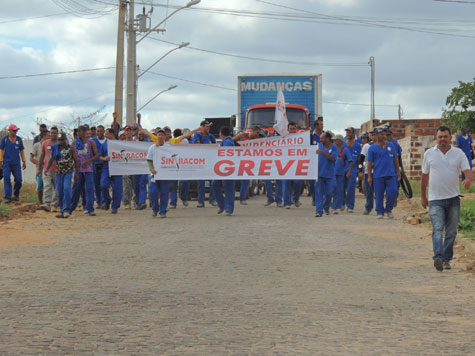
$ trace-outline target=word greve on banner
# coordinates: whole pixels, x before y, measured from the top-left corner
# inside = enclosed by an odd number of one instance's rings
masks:
[[[158,148],[159,154],[155,157],[154,168],[158,171],[154,178],[158,180],[194,180],[237,179],[317,179],[318,159],[316,152],[319,146],[287,146],[265,147],[218,147],[210,145],[165,145]],[[111,175],[128,175],[149,173],[146,161],[135,154],[126,150],[122,144],[132,144],[124,141],[109,141],[109,152],[112,152],[109,168]],[[131,162],[140,160],[143,162],[140,168],[138,162]]]

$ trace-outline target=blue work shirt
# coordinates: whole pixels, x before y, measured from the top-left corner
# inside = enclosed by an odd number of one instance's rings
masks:
[[[323,153],[318,155],[318,177],[327,178],[335,178],[335,162],[330,161]],[[318,148],[333,156],[336,160],[338,152],[336,145],[331,145],[327,150],[321,142]]]
[[[349,169],[349,162],[353,162],[353,158],[350,153],[350,151],[346,147],[342,145],[342,146],[339,150],[337,147],[337,159],[335,163],[335,174],[338,175],[344,175]]]
[[[467,139],[466,139],[461,135],[457,136],[456,143],[456,144],[465,154],[469,160],[470,161],[472,161],[472,148],[473,141],[469,133]]]
[[[192,143],[211,144],[217,143],[216,142],[216,140],[213,134],[209,133],[208,136],[203,136],[201,132],[196,132],[193,136]]]
[[[97,151],[99,152],[99,155],[101,157],[107,157],[108,155],[108,142],[107,140],[101,145],[101,149]],[[101,161],[103,164],[103,169],[109,169],[109,162],[105,161]]]
[[[16,136],[14,142],[11,142],[9,135],[2,137],[0,144],[0,149],[4,151],[3,163],[5,164],[9,163],[14,164],[21,164],[20,157],[20,151],[24,150],[23,140],[20,137]]]
[[[396,169],[394,165],[394,158],[397,157],[396,149],[392,143],[386,141],[386,145],[383,149],[379,144],[375,143],[369,147],[367,161],[369,162],[373,162],[373,178],[396,176]]]
[[[233,141],[231,136],[229,136],[225,138],[220,144],[220,146],[235,146],[235,145],[234,141]]]
[[[101,153],[101,148],[103,144],[101,144],[99,140],[96,135],[96,137],[92,138],[92,139],[95,143],[96,144],[97,152]],[[92,163],[96,164],[94,165],[101,164],[105,163],[98,158]],[[106,141],[105,139],[104,144]]]
[[[320,137],[317,133],[313,132],[312,134],[311,132],[311,145],[316,145],[320,144],[320,141],[321,143]]]
[[[355,140],[355,142],[351,148],[346,145],[348,144],[344,143],[344,145],[349,151],[352,157],[352,161],[354,162],[358,162],[358,159],[361,153],[362,148],[361,145],[362,144],[358,144]],[[346,174],[349,170],[349,164],[348,162],[345,166],[345,172]],[[357,169],[353,168],[352,171],[352,175],[356,175],[357,173]]]

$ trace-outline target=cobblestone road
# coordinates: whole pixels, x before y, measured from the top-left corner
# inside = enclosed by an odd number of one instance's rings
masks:
[[[275,207],[263,207],[264,199],[252,198],[248,207],[237,205],[234,217],[216,216],[216,208],[195,209],[194,204],[171,211],[167,219],[152,219],[150,211],[121,211],[116,216],[100,211],[95,219],[78,214],[67,220],[49,218],[24,220],[0,226],[2,235],[15,233],[13,229],[48,231],[52,236],[41,243],[0,249],[0,355],[475,355],[475,284],[458,268],[438,274],[431,265],[431,244],[427,230],[403,224],[397,220],[376,220],[375,216],[361,216],[361,202],[356,214],[341,214],[315,219],[309,199],[305,197],[303,207],[287,210]]]

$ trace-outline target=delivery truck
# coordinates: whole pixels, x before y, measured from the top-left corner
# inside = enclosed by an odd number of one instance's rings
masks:
[[[312,130],[314,121],[322,116],[322,74],[252,74],[238,76],[238,101],[237,122],[238,128],[245,131],[249,131],[253,126],[259,126],[273,134],[274,117],[276,101],[278,89],[282,88],[286,104],[286,110],[288,121],[296,124],[299,131],[303,131]]]

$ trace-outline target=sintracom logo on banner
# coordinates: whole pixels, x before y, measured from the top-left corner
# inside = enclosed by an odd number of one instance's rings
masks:
[[[176,171],[189,171],[199,169],[203,169],[206,163],[206,159],[202,158],[192,157],[194,158],[180,157],[178,154],[174,153],[169,156],[161,156],[161,168],[168,169],[176,169]]]
[[[122,162],[129,163],[129,160],[146,160],[147,154],[147,152],[128,152],[124,149],[123,149],[118,152],[113,151],[111,154],[111,161],[114,162]]]

